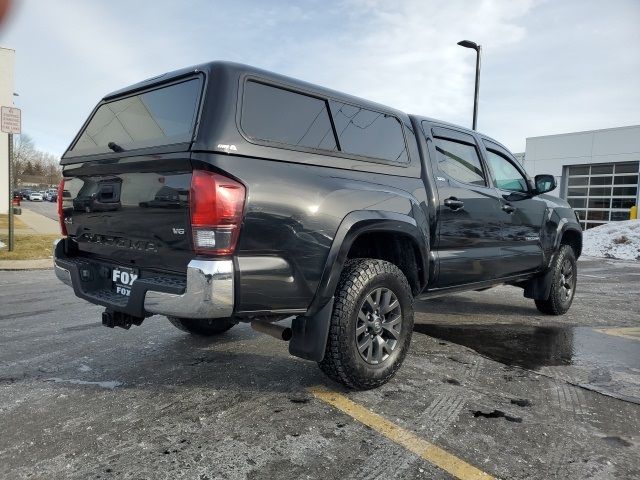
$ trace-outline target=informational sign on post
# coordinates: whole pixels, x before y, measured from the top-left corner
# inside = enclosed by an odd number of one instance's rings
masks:
[[[12,134],[21,134],[21,110],[17,108],[13,107],[1,106],[1,120],[0,118],[1,129],[0,130],[5,133]]]
[[[8,190],[9,194],[8,209],[8,247],[9,251],[14,251],[13,207],[13,184],[12,179],[13,149],[13,134],[21,134],[21,110],[14,107],[2,106],[0,109],[0,131],[8,134]]]

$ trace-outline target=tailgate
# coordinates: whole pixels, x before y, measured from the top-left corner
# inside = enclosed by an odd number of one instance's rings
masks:
[[[163,271],[183,273],[189,261],[195,256],[192,248],[189,207],[189,197],[191,178],[191,167],[188,159],[167,161],[155,158],[137,162],[131,159],[82,165],[77,168],[66,168],[64,172],[65,181],[62,203],[63,215],[69,237],[77,242],[78,250],[84,255],[102,259],[119,265]]]

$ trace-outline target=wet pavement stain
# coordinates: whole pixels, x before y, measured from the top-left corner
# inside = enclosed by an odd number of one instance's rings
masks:
[[[602,440],[606,442],[609,445],[615,447],[628,447],[632,446],[632,443],[618,436],[606,436],[608,437],[603,437]]]
[[[596,328],[566,325],[539,326],[522,324],[441,324],[415,323],[414,332],[465,346],[486,357],[510,367],[519,367],[529,370],[537,371],[572,384],[626,401],[640,404],[640,341],[626,337],[607,334]],[[514,380],[514,372],[504,376],[505,382]],[[572,367],[565,371],[562,367]]]
[[[446,378],[442,380],[444,381],[442,382],[457,386],[461,385],[460,381],[450,378]]]
[[[413,331],[466,346],[492,359],[504,364],[519,366],[530,369],[534,369],[543,366],[571,364],[573,351],[571,330],[560,327],[540,327],[524,325],[507,325],[501,324],[479,325],[468,325],[415,324]]]
[[[518,423],[522,423],[522,418],[509,415],[502,411],[498,410],[494,410],[490,412],[485,412],[479,410],[477,411],[472,411],[474,418],[482,417],[492,419],[499,418],[503,418],[510,422]]]
[[[559,326],[534,326],[519,324],[488,324],[478,325],[472,324],[450,325],[418,323],[414,325],[414,332],[420,333],[466,346],[487,357],[509,366],[518,366],[533,370],[546,366],[575,365],[595,365],[602,368],[611,367],[620,367],[640,369],[640,342],[624,338],[604,334],[587,327]]]

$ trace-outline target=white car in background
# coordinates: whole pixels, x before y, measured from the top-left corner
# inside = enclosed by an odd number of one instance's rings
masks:
[[[42,193],[38,192],[31,192],[29,195],[28,199],[31,201],[43,201],[43,197]]]

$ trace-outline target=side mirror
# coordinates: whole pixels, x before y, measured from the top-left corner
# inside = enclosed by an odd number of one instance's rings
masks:
[[[535,176],[535,182],[536,194],[540,194],[552,191],[557,187],[556,178],[552,175],[543,174]]]

